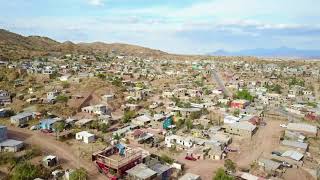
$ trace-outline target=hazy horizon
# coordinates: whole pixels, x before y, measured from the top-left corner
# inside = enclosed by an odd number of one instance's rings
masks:
[[[51,0],[47,1],[33,0],[25,2],[14,0],[7,2],[0,0],[1,4],[0,11],[0,27],[23,35],[37,35],[46,36],[59,41],[88,42],[93,42],[97,41],[109,43],[120,43],[133,44],[179,54],[205,54],[222,49],[228,51],[237,51],[260,48],[269,49],[284,47],[299,49],[316,49],[320,44],[320,26],[318,22],[320,15],[318,9],[320,2],[311,0],[304,1],[292,0],[262,2],[257,0],[215,0],[211,1],[201,0],[196,1],[184,0],[174,2],[167,0],[162,1],[158,0],[151,1],[141,0],[81,0],[55,1]]]

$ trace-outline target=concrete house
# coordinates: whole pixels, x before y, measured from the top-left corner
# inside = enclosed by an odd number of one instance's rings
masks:
[[[57,91],[50,91],[52,92],[47,92],[47,101],[49,102],[55,100],[59,94],[59,92]]]
[[[13,124],[17,126],[24,124],[25,124],[30,120],[34,118],[34,113],[30,112],[22,112],[24,113],[20,113],[14,116],[11,116],[10,118],[11,124]]]
[[[98,105],[88,106],[81,109],[83,113],[84,112],[89,113],[89,114],[102,115],[111,115],[111,110],[105,105],[100,104]]]
[[[187,149],[191,148],[194,144],[194,141],[189,137],[184,137],[176,135],[169,135],[171,136],[166,136],[165,139],[165,145],[170,148],[171,147],[175,145],[181,146],[183,148],[187,148]]]
[[[87,144],[95,141],[95,135],[90,133],[86,131],[82,131],[77,133],[76,134],[76,140],[80,140]]]
[[[131,123],[135,125],[141,126],[145,126],[149,124],[152,120],[152,117],[148,115],[142,115],[137,117],[133,119],[132,119]]]
[[[2,104],[6,104],[11,103],[11,97],[9,92],[4,90],[0,90],[0,106]]]
[[[254,134],[257,129],[258,128],[254,125],[246,121],[242,121],[244,122],[238,122],[224,125],[225,131],[230,134],[237,135],[245,137],[250,137]]]

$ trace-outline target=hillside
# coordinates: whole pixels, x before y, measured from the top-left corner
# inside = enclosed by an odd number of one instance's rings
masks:
[[[319,58],[320,56],[320,50],[310,50],[306,49],[304,50],[292,48],[284,47],[279,47],[281,48],[265,49],[261,48],[253,49],[247,49],[239,51],[234,52],[230,52],[223,50],[219,50],[212,53],[209,53],[209,55],[224,56],[247,56],[266,57],[285,57],[290,58],[288,57],[295,58],[293,57],[300,58]]]
[[[47,55],[53,53],[70,53],[74,52],[83,53],[106,53],[115,52],[118,54],[132,55],[144,57],[156,57],[168,55],[167,53],[161,51],[134,45],[122,44],[117,43],[109,44],[104,43],[100,42],[88,43],[78,43],[78,44],[68,41],[61,43],[51,39],[47,37],[33,36],[28,36],[28,37],[13,33],[3,29],[0,29],[0,58],[4,59],[15,60],[26,58],[30,58],[36,56]]]

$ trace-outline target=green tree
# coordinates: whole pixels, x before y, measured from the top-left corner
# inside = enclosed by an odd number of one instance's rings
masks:
[[[107,124],[103,123],[102,122],[99,126],[99,130],[103,132],[103,133],[107,133],[108,131],[109,126]]]
[[[233,177],[226,174],[224,170],[225,169],[219,168],[215,174],[215,177],[214,175],[213,180],[234,180],[234,179]]]
[[[235,163],[231,160],[230,159],[226,159],[224,163],[224,167],[229,171],[234,172],[236,171],[236,167]]]
[[[185,120],[181,118],[180,119],[175,122],[177,123],[175,123],[177,128],[179,129],[182,128],[185,122]]]
[[[244,89],[245,90],[239,91],[237,92],[236,97],[236,98],[240,99],[244,99],[249,101],[253,101],[254,97],[252,96],[248,90]]]
[[[98,129],[99,128],[99,124],[98,121],[93,121],[92,123],[91,121],[90,128],[93,129]]]
[[[73,172],[72,172],[70,176],[70,180],[86,180],[87,178],[87,173],[85,169],[84,168],[80,168],[78,169],[77,169]]]
[[[187,119],[185,123],[188,130],[191,130],[193,128],[193,124],[191,119]]]
[[[160,157],[160,161],[170,164],[171,164],[175,161],[174,160],[165,154],[162,154]]]
[[[122,121],[123,119],[123,123],[126,123],[130,122],[133,117],[135,117],[135,113],[136,112],[132,111],[128,110],[130,111],[125,111],[124,114]]]
[[[106,75],[104,74],[99,73],[97,76],[99,78],[103,80],[107,79],[106,78]]]
[[[41,175],[41,171],[40,168],[28,162],[20,162],[20,163],[16,165],[16,166],[13,170],[11,179],[14,180],[32,180],[40,176]]]
[[[67,103],[69,99],[70,98],[64,95],[60,95],[56,97],[56,101],[58,102]]]
[[[56,132],[56,139],[58,139],[59,133],[63,131],[65,127],[65,121],[59,121],[53,124],[54,131]]]
[[[236,109],[233,113],[234,116],[239,117],[240,113],[240,110],[238,109]]]
[[[195,119],[199,119],[201,116],[201,111],[194,111],[196,112],[191,112],[190,117],[190,119],[194,120]]]
[[[114,135],[113,134],[113,139],[118,140],[122,139],[121,138],[121,137],[118,133]]]

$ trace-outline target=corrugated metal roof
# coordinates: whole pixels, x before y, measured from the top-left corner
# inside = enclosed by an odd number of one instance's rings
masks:
[[[304,155],[303,154],[296,151],[290,150],[289,150],[285,152],[280,156],[286,157],[290,157],[290,158],[295,160],[298,161],[302,159]]]

